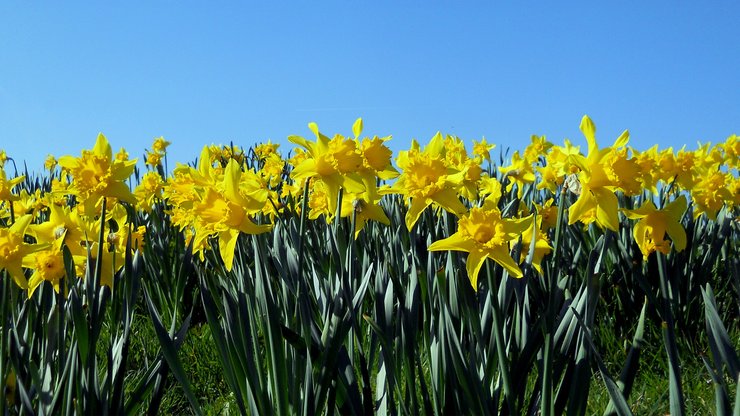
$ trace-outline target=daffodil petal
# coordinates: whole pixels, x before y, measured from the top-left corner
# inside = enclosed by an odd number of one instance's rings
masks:
[[[449,250],[470,252],[476,250],[475,242],[471,240],[460,232],[457,232],[452,235],[444,239],[433,242],[428,248],[429,251],[440,251]]]
[[[632,210],[622,210],[628,218],[633,220],[643,218],[652,213],[656,212],[657,209],[651,200],[647,199],[639,208]]]
[[[224,262],[225,267],[227,271],[231,271],[233,267],[234,253],[239,233],[238,231],[230,229],[219,233],[219,251]]]
[[[405,219],[407,230],[411,231],[413,227],[418,220],[423,211],[427,208],[428,204],[421,198],[413,198],[410,206],[406,214]]]
[[[508,271],[510,275],[512,275],[517,278],[523,277],[523,273],[516,263],[512,258],[507,247],[506,246],[502,246],[492,249],[487,255]]]
[[[599,189],[594,191],[594,195],[597,201],[598,201],[596,214],[598,222],[605,227],[613,231],[619,231],[618,206],[618,200],[614,192],[604,188]]]
[[[670,219],[676,222],[679,222],[687,208],[687,201],[683,196],[679,196],[676,200],[673,201],[664,207],[664,210]]]
[[[457,192],[450,188],[446,188],[441,191],[436,193],[431,199],[447,211],[459,216],[465,213],[466,208],[459,199]]]
[[[595,138],[595,133],[596,129],[595,125],[588,115],[584,115],[581,121],[580,129],[586,138],[588,143],[588,149],[589,155],[595,154],[599,150]]]
[[[569,219],[569,225],[571,225],[582,219],[586,214],[589,210],[593,209],[595,205],[595,201],[592,194],[585,188],[579,197],[576,202],[571,205],[568,211]]]
[[[687,236],[685,231],[682,225],[678,222],[668,220],[666,226],[666,230],[671,239],[672,240],[677,251],[681,251],[685,249],[687,244]]]
[[[473,288],[477,293],[477,285],[478,275],[482,266],[487,258],[486,254],[482,250],[475,249],[471,250],[466,260],[466,268],[469,280]]]
[[[93,148],[93,152],[97,155],[104,156],[108,158],[109,160],[112,159],[112,149],[106,137],[100,132],[97,138],[96,142]]]

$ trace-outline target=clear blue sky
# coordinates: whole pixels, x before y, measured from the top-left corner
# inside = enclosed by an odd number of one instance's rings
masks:
[[[631,129],[631,143],[642,150],[657,142],[662,147],[722,141],[730,134],[740,133],[740,45],[737,28],[740,17],[740,2],[655,1],[647,2],[546,2],[521,2],[515,7],[498,2],[404,1],[280,2],[280,6],[259,2],[53,2],[0,2],[0,147],[17,160],[27,160],[30,169],[40,171],[45,155],[76,154],[92,146],[99,131],[105,133],[115,149],[123,146],[139,158],[154,137],[162,135],[171,142],[169,162],[194,160],[203,144],[233,142],[245,146],[270,139],[289,150],[288,134],[311,135],[306,123],[316,121],[323,132],[351,134],[352,121],[363,116],[366,134],[391,135],[394,152],[408,147],[412,137],[424,142],[439,130],[470,141],[484,137],[500,146],[521,147],[532,134],[543,134],[558,144],[566,137],[584,143],[578,128],[582,114],[589,114],[597,124],[599,142],[609,145],[623,129]]]

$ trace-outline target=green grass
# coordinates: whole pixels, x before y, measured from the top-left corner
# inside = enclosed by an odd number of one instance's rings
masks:
[[[179,352],[179,357],[194,391],[206,414],[239,414],[235,402],[231,397],[228,385],[224,381],[223,374],[209,326],[205,324],[196,324],[189,329],[185,340]],[[147,315],[136,314],[132,328],[130,352],[130,372],[135,373],[142,371],[147,362],[155,360],[160,347],[151,321]],[[167,381],[158,414],[169,415],[183,415],[192,414],[192,410],[179,383],[170,375]],[[132,381],[137,377],[130,377],[126,379]]]
[[[666,355],[659,326],[653,321],[647,320],[645,332],[645,344],[642,349],[639,368],[628,402],[635,415],[666,415],[670,413],[669,404],[669,385]],[[679,337],[678,344],[681,368],[681,375],[687,415],[715,415],[714,386],[701,358],[703,354],[711,359],[706,343],[706,335],[702,334],[691,342]],[[620,337],[606,319],[595,328],[595,340],[612,377],[617,380],[627,356],[627,347],[631,342],[631,333]],[[604,384],[599,375],[595,374],[595,378],[589,397],[587,414],[602,414],[610,400]],[[740,349],[740,328],[736,325],[729,328],[730,336],[735,342],[736,349]]]

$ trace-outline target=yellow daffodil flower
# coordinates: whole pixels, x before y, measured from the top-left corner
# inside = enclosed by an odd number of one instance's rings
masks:
[[[19,287],[23,289],[27,289],[28,283],[23,271],[23,259],[27,256],[47,248],[49,244],[29,244],[24,241],[24,236],[28,227],[32,220],[32,215],[24,215],[17,219],[14,224],[7,228],[0,228],[0,270],[5,270]]]
[[[631,150],[638,168],[637,179],[640,182],[641,190],[643,189],[653,193],[658,193],[657,186],[658,178],[656,174],[658,167],[658,146],[656,145],[641,153],[632,147]]]
[[[599,149],[595,137],[596,127],[587,115],[582,118],[580,128],[588,143],[588,157],[575,157],[575,164],[582,169],[577,177],[581,190],[578,200],[569,208],[569,225],[581,220],[585,225],[595,222],[602,228],[618,231],[619,227],[618,210],[618,201],[614,191],[615,183],[607,174],[604,162],[607,156],[614,150],[610,148]],[[616,141],[613,147],[623,147],[627,142],[629,135],[626,130]]]
[[[390,192],[401,194],[411,201],[405,219],[407,229],[411,230],[423,211],[434,203],[446,210],[456,215],[461,215],[467,210],[459,199],[457,190],[460,186],[462,177],[454,175],[460,172],[450,167],[445,161],[445,145],[441,134],[437,133],[421,152],[419,144],[414,139],[411,150],[398,152],[397,165],[401,168],[402,173],[394,184],[389,188]]]
[[[640,208],[633,210],[624,210],[627,217],[634,220],[640,220],[634,225],[633,235],[645,259],[647,259],[650,253],[657,251],[667,254],[670,249],[670,243],[664,239],[666,232],[671,239],[677,251],[681,251],[686,247],[687,237],[684,229],[680,221],[687,207],[687,200],[680,195],[677,199],[665,206],[662,210],[658,210],[651,200],[647,200]]]
[[[547,141],[545,136],[540,136],[532,135],[530,144],[525,148],[524,155],[525,159],[531,164],[534,164],[538,162],[540,157],[544,157],[547,153],[553,146],[552,142]]]
[[[165,140],[163,136],[159,136],[161,137],[156,138],[153,140],[152,149],[154,151],[162,153],[166,152],[166,148],[172,143],[170,142]]]
[[[149,171],[144,174],[139,184],[134,191],[137,201],[136,206],[146,212],[151,211],[152,207],[156,201],[161,199],[164,186],[164,181],[158,172],[154,171]]]
[[[358,142],[363,159],[363,166],[380,179],[385,180],[393,179],[399,176],[399,172],[391,164],[392,152],[385,144],[386,141],[390,140],[390,136],[382,138],[376,136],[371,139],[365,138]]]
[[[499,167],[499,171],[504,174],[509,181],[506,190],[508,193],[512,190],[514,185],[517,185],[517,193],[519,198],[521,198],[523,194],[525,185],[533,183],[535,179],[534,169],[530,161],[520,156],[520,154],[517,150],[512,156],[511,165]]]
[[[19,176],[15,178],[8,180],[4,169],[0,166],[0,201],[14,201],[18,199],[18,195],[13,194],[12,191],[13,188],[24,180],[26,176]]]
[[[194,245],[199,246],[202,240],[213,234],[218,234],[219,242],[219,250],[228,271],[232,269],[237,238],[240,232],[248,234],[257,234],[269,231],[272,225],[261,225],[255,224],[248,215],[261,211],[266,201],[259,201],[243,194],[240,190],[240,185],[242,173],[239,165],[235,160],[230,159],[224,171],[223,182],[220,188],[207,187],[200,201],[194,204],[193,209],[196,219],[196,235]]]
[[[79,158],[71,156],[63,156],[59,158],[59,165],[68,171],[74,179],[69,191],[78,197],[84,205],[86,215],[93,216],[100,199],[106,197],[113,198],[133,204],[137,201],[125,182],[133,172],[136,163],[136,159],[123,161],[113,158],[112,148],[105,136],[100,133],[92,150],[83,150]]]
[[[539,218],[541,219],[542,223],[540,228],[545,231],[555,228],[557,224],[558,206],[554,204],[554,198],[549,198],[541,205],[535,203],[534,205],[537,212]]]
[[[502,184],[494,177],[486,176],[482,176],[479,181],[478,189],[479,194],[478,196],[479,200],[483,200],[483,206],[489,206],[494,208],[498,206],[498,203],[503,193]]]
[[[372,200],[366,192],[361,194],[349,194],[344,197],[342,203],[341,216],[351,218],[353,214],[356,216],[354,231],[354,237],[356,240],[361,231],[369,220],[376,221],[386,225],[390,225],[390,221],[381,206],[378,205],[379,199]]]
[[[481,162],[485,160],[490,162],[490,151],[494,149],[497,146],[494,144],[489,144],[484,137],[480,142],[473,140],[473,144],[472,153],[473,155],[482,159]]]
[[[498,209],[486,209],[474,207],[470,212],[460,218],[457,232],[445,239],[434,242],[429,246],[428,251],[442,251],[446,250],[463,251],[469,253],[466,263],[467,274],[473,287],[477,292],[477,281],[479,272],[486,259],[490,258],[503,267],[512,275],[520,279],[524,275],[510,254],[509,243],[519,239],[523,232],[532,224],[532,216],[516,219],[502,219]]]
[[[57,293],[60,293],[60,282],[62,278],[66,277],[66,271],[62,249],[63,237],[55,240],[49,248],[37,252],[31,255],[24,257],[22,266],[34,270],[28,281],[28,297],[31,298],[36,289],[45,281],[50,282]],[[84,262],[85,256],[72,256],[76,263]]]
[[[49,154],[46,158],[44,164],[45,169],[50,171],[50,172],[54,170],[58,163],[56,159],[53,155]]]
[[[740,166],[740,140],[737,134],[733,134],[727,138],[725,142],[719,145],[722,149],[724,154],[724,162],[728,167],[736,169]]]
[[[365,184],[359,173],[363,163],[363,156],[357,148],[356,140],[346,138],[340,135],[336,135],[331,139],[319,132],[318,127],[315,123],[310,123],[309,128],[313,131],[317,138],[316,142],[309,141],[299,136],[289,136],[288,140],[305,148],[309,156],[295,166],[290,176],[297,181],[303,181],[309,178],[320,180],[325,184],[328,193],[329,211],[336,211],[340,188],[347,192],[356,193],[365,191]]]
[[[719,211],[725,203],[732,203],[733,196],[728,185],[732,182],[732,174],[722,172],[717,170],[704,174],[691,189],[691,196],[695,203],[693,214],[695,219],[699,217],[704,212],[710,220],[714,221]]]
[[[538,216],[536,221],[531,221],[530,225],[522,234],[520,264],[524,263],[528,255],[533,237],[535,240],[534,252],[532,260],[532,265],[539,274],[542,275],[541,260],[547,255],[552,252],[552,246],[550,246],[546,231],[542,229],[543,217]],[[512,248],[515,242],[511,242]]]

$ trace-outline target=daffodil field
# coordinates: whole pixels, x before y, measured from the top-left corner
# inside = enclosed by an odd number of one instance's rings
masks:
[[[660,344],[670,414],[687,414],[679,341],[704,346],[701,358],[715,394],[704,414],[740,415],[740,177],[740,140],[734,134],[721,143],[689,149],[632,149],[627,130],[606,148],[597,142],[595,123],[586,115],[579,124],[588,148],[535,136],[522,152],[494,156],[492,144],[439,134],[394,155],[388,137],[364,136],[361,118],[352,125],[352,135],[326,135],[310,122],[311,138],[289,136],[295,147],[283,155],[275,144],[206,146],[194,163],[168,166],[166,140],[158,137],[140,160],[114,148],[103,134],[77,155],[49,156],[41,175],[18,169],[23,156],[0,153],[0,378],[4,383],[0,414],[157,414],[167,385],[178,384],[195,414],[206,413],[179,354],[197,319],[209,328],[224,379],[234,414],[414,414],[585,415],[591,390],[604,388],[610,397],[599,413],[630,415],[638,398],[632,392],[647,343]],[[158,347],[155,359],[141,361],[131,351],[137,321],[153,326]],[[600,322],[605,322],[624,343],[625,361],[607,363],[603,357]],[[651,325],[658,328],[659,337],[647,336]]]

